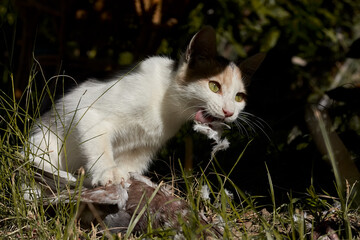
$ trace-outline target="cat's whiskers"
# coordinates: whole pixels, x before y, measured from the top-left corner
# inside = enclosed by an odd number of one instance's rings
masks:
[[[258,117],[253,114],[246,112],[241,112],[238,117],[235,123],[239,130],[241,129],[239,127],[242,126],[241,128],[242,129],[246,128],[238,121],[240,121],[247,125],[253,133],[257,133],[256,129],[257,130],[260,130],[266,137],[270,142],[271,140],[265,129],[267,129],[266,128],[271,130],[271,128],[264,120],[259,117]],[[246,130],[245,130],[246,132],[248,131]]]
[[[206,108],[205,103],[204,105],[204,100],[198,97],[197,98],[193,97],[195,98],[190,99],[185,102],[184,102],[182,106],[186,106],[187,107],[183,108],[181,113],[183,114],[188,111],[192,109],[199,110],[197,109],[202,109]],[[196,102],[193,100],[197,100],[199,102],[195,104],[194,102]]]
[[[195,118],[196,113],[192,114],[187,118],[187,121],[194,120]]]
[[[234,121],[234,123],[242,135],[245,135],[246,133],[247,138],[249,138],[249,135],[247,130],[240,122],[236,121]],[[245,131],[245,134],[244,133]]]
[[[248,112],[243,111],[243,112],[240,113],[240,115],[243,115],[253,118],[265,128],[265,127],[270,129],[271,130],[272,130],[270,126],[266,121],[259,117],[255,115]]]
[[[254,127],[254,126],[250,120],[246,118],[241,117],[237,119],[244,123],[250,128],[250,131],[252,134],[253,135],[257,133],[255,128]]]
[[[189,107],[187,107],[182,110],[182,114],[183,114],[188,111],[192,109],[198,110],[199,109],[204,109],[205,107],[206,106],[202,105],[198,104],[200,105],[191,105],[193,106],[189,105],[187,106]]]
[[[244,122],[245,121],[253,128],[254,132],[256,132],[255,129],[256,128],[262,131],[267,138],[270,139],[268,135],[266,133],[264,129],[265,129],[264,125],[259,121],[256,118],[252,119],[248,117],[250,116],[241,116],[241,118]]]

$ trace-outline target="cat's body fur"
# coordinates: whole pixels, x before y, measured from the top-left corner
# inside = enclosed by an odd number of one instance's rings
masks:
[[[168,139],[172,137],[187,120],[195,120],[206,123],[217,121],[233,122],[245,106],[245,101],[237,102],[233,100],[238,93],[245,94],[245,88],[240,69],[234,64],[222,58],[216,56],[215,34],[213,29],[205,28],[193,38],[188,48],[184,59],[178,64],[167,57],[151,57],[140,63],[135,71],[107,82],[100,82],[93,80],[86,81],[75,88],[58,101],[53,109],[40,118],[30,138],[30,148],[34,163],[47,171],[56,173],[57,169],[74,173],[82,166],[89,175],[85,185],[104,185],[110,182],[119,184],[123,178],[127,180],[129,172],[135,172],[142,173],[146,171],[154,155]],[[209,81],[217,81],[221,87],[221,92],[216,93],[208,89]]]

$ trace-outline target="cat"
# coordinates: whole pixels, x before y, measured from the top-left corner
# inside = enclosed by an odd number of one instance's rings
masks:
[[[263,57],[258,55],[248,59],[238,66],[234,63],[218,55],[216,48],[216,33],[212,27],[205,27],[193,36],[184,54],[178,62],[166,57],[150,57],[138,64],[136,69],[128,74],[103,82],[91,79],[84,82],[67,93],[62,99],[58,100],[51,110],[38,119],[29,138],[29,146],[23,150],[28,151],[33,162],[36,166],[50,172],[64,171],[70,173],[74,173],[83,166],[87,175],[84,186],[95,186],[120,183],[129,178],[129,172],[145,173],[148,168],[155,154],[170,138],[174,136],[183,124],[188,121],[195,121],[202,124],[208,124],[211,128],[211,123],[219,122],[230,123],[236,121],[239,114],[244,108],[246,104],[246,86],[245,82],[257,69]]]

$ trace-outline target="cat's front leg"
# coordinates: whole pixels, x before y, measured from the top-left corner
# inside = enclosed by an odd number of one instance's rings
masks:
[[[87,164],[89,164],[91,183],[92,186],[104,186],[108,184],[119,184],[123,181],[129,179],[129,174],[117,165],[114,160],[112,151],[111,144],[105,144],[103,140],[98,143],[103,147],[97,147],[97,153],[93,153],[92,160]],[[93,157],[97,157],[95,156],[100,156],[95,159]]]
[[[92,174],[91,179],[91,185],[94,186],[102,185],[103,186],[110,184],[119,184],[123,182],[129,178],[129,173],[125,171],[118,166],[110,166],[112,167],[103,168],[99,171],[95,170]]]
[[[111,138],[109,129],[106,128],[106,124],[103,124],[92,127],[83,137],[82,140],[81,149],[85,156],[85,170],[88,175],[88,179],[86,179],[86,184],[94,186],[103,186],[109,184],[119,184],[123,181],[129,179],[129,174],[114,161],[113,151],[112,147]]]

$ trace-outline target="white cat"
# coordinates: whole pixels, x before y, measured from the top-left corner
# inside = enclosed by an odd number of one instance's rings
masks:
[[[76,87],[57,102],[53,108],[38,120],[29,140],[29,148],[25,147],[24,151],[29,151],[32,159],[37,166],[51,172],[59,170],[75,173],[82,166],[88,175],[84,185],[92,186],[112,183],[117,184],[129,177],[129,172],[143,173],[148,169],[153,157],[169,138],[173,137],[182,125],[187,121],[192,120],[209,125],[213,122],[234,122],[245,106],[245,99],[246,93],[244,79],[252,74],[260,63],[258,57],[251,58],[239,67],[224,58],[217,55],[215,31],[210,27],[205,27],[193,37],[182,60],[178,62],[165,57],[151,57],[140,63],[135,71],[107,82],[102,82],[90,79]]]

